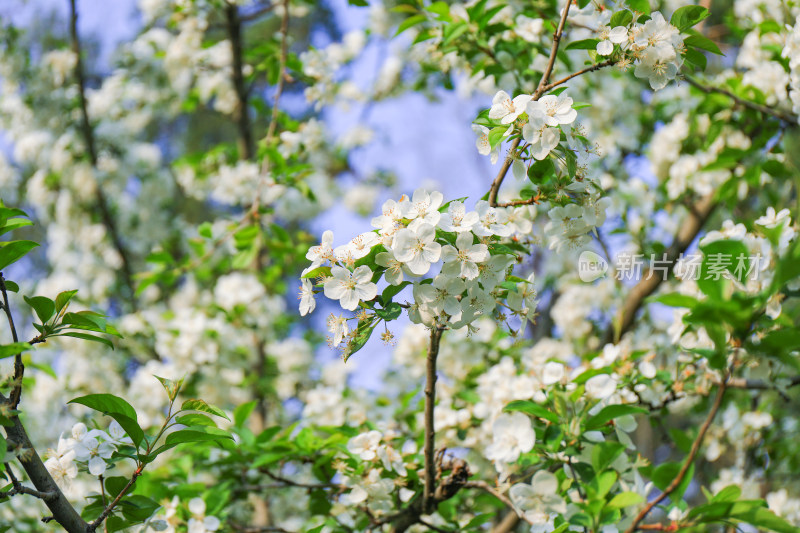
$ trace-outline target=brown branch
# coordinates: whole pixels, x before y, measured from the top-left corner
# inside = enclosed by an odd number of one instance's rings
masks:
[[[654,292],[663,281],[664,276],[654,275],[652,269],[642,273],[642,278],[631,290],[618,314],[619,321],[609,327],[605,334],[604,343],[618,342],[622,335],[632,327],[636,313],[643,304],[645,299]],[[668,268],[671,270],[677,260],[686,250],[699,233],[716,206],[713,193],[698,201],[695,205],[690,208],[688,215],[680,227],[671,245],[663,255],[669,264]]]
[[[134,472],[131,478],[112,502],[108,505],[97,519],[86,526],[86,533],[93,533],[97,528],[109,515],[127,493],[141,474],[144,467],[144,465],[140,465]]]
[[[510,533],[516,527],[520,520],[515,512],[509,512],[503,519],[492,531],[492,533]]]
[[[661,494],[649,503],[638,513],[630,527],[626,531],[626,533],[634,533],[637,529],[639,525],[653,508],[675,491],[683,481],[700,449],[705,436],[711,424],[721,405],[731,373],[729,370],[725,379],[720,384],[713,404],[709,413],[701,427],[697,436],[693,443],[689,453],[677,476],[673,480]]]
[[[474,488],[482,490],[492,495],[516,513],[518,517],[521,517],[522,515],[509,498],[483,480],[475,480],[473,481],[469,481],[464,484],[464,488]]]
[[[22,361],[22,353],[17,353],[14,359],[14,368],[13,387],[9,399],[9,406],[12,411],[17,408],[21,398],[22,382],[24,374],[24,365]],[[19,340],[10,308],[5,279],[0,271],[0,291],[2,294],[2,307],[7,318],[12,336],[13,342],[19,342]]]
[[[443,332],[442,328],[435,326],[431,330],[429,347],[427,356],[425,398],[425,411],[424,415],[425,425],[424,457],[425,463],[425,481],[422,506],[425,513],[431,513],[434,508],[434,494],[436,490],[435,438],[434,414],[435,402],[436,365],[441,337]]]
[[[333,483],[303,483],[292,480],[273,473],[266,469],[260,469],[258,470],[271,478],[284,484],[283,486],[289,486],[307,489],[336,489],[339,491],[343,491],[348,488],[346,485]],[[254,488],[260,486],[256,485]]]
[[[548,92],[554,88],[557,87],[578,76],[604,68],[615,64],[614,59],[608,59],[606,61],[592,65],[581,70],[575,72],[555,82],[548,84],[543,88],[542,93]]]
[[[509,150],[509,154],[506,158],[497,175],[491,185],[488,200],[491,207],[498,207],[497,198],[500,187],[513,161],[513,153],[518,147],[521,141],[521,138],[517,138],[513,142]]]
[[[9,442],[14,442],[19,450],[24,450],[17,455],[19,461],[33,485],[41,493],[49,496],[42,499],[52,514],[53,519],[57,522],[69,533],[86,533],[88,525],[65,497],[45,466],[32,444],[23,425],[16,415],[11,418],[13,426],[4,427]]]
[[[722,88],[704,85],[699,82],[690,76],[684,73],[683,77],[690,85],[707,94],[716,93],[724,95],[732,99],[738,106],[746,107],[759,112],[773,116],[788,123],[797,124],[798,120],[797,116],[788,112],[783,112],[739,97],[730,91]]]
[[[13,487],[10,491],[0,492],[0,498],[12,497],[18,494],[27,494],[46,501],[54,501],[57,497],[57,492],[51,491],[43,492],[23,486],[14,474],[9,464],[5,462],[4,467]]]
[[[533,95],[532,100],[538,100],[542,94],[554,67],[557,52],[570,7],[572,1],[567,1],[556,31],[553,35],[553,43],[548,63],[536,90]],[[505,160],[491,186],[488,199],[490,206],[497,207],[497,198],[500,187],[513,161],[514,152],[519,146],[521,139],[517,138],[513,142],[509,151],[509,155]]]
[[[254,156],[254,151],[249,112],[248,90],[245,83],[243,69],[243,43],[241,21],[238,6],[227,2],[225,7],[226,21],[226,28],[231,45],[233,60],[233,80],[234,90],[237,97],[236,119],[239,135],[238,142],[240,159],[249,160]]]
[[[94,133],[89,117],[87,108],[85,76],[83,70],[80,39],[77,26],[78,15],[76,5],[76,0],[70,0],[70,26],[72,50],[76,58],[75,71],[79,92],[79,100],[82,118],[82,132],[92,168],[97,169],[97,152]],[[109,207],[107,199],[101,188],[100,184],[96,184],[96,199],[102,220],[109,234],[113,245],[120,257],[122,264],[121,274],[129,292],[130,302],[134,310],[137,306],[135,289],[129,255],[123,244],[115,221]]]
[[[274,95],[270,119],[265,140],[265,145],[269,148],[272,144],[274,140],[277,126],[279,111],[279,105],[285,83],[288,77],[287,70],[288,48],[289,18],[289,0],[283,0],[283,10],[280,29],[281,35],[281,43],[279,61],[279,68],[278,79]],[[249,213],[255,217],[258,213],[260,202],[260,190],[263,184],[259,186]],[[261,169],[262,181],[265,180],[269,172],[270,164],[270,158],[268,153],[263,160]]]

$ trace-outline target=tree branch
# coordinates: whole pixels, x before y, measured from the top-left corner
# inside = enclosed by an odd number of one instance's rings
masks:
[[[254,151],[249,111],[248,91],[245,83],[243,69],[243,41],[241,33],[241,20],[239,14],[239,9],[236,4],[226,3],[225,9],[227,34],[231,44],[233,60],[233,84],[237,99],[236,117],[239,136],[238,140],[240,159],[250,160],[254,155]]]
[[[289,0],[283,0],[282,4],[283,8],[280,31],[281,33],[281,43],[279,61],[279,68],[278,79],[274,95],[270,119],[265,140],[265,144],[269,148],[272,144],[274,140],[276,131],[279,112],[279,105],[285,83],[288,77],[287,72],[288,46],[289,14]],[[263,159],[261,170],[262,181],[266,179],[270,168],[270,158],[268,154]],[[260,202],[260,185],[249,213],[254,217],[258,212]]]
[[[483,480],[472,480],[474,481],[469,481],[464,484],[464,488],[474,488],[482,490],[492,495],[516,513],[518,517],[521,517],[522,515],[509,498]]]
[[[720,407],[727,388],[728,382],[731,376],[731,371],[729,370],[725,379],[720,384],[713,404],[709,413],[701,427],[697,436],[693,443],[689,453],[677,476],[658,497],[650,502],[638,513],[630,527],[626,531],[626,533],[634,533],[637,529],[639,525],[653,508],[675,491],[684,479],[694,460],[698,453],[704,439],[705,435]]]
[[[5,427],[6,432],[9,442],[13,441],[23,452],[18,455],[18,460],[36,489],[43,494],[48,494],[47,498],[42,499],[52,514],[54,520],[60,524],[68,533],[86,533],[88,525],[80,516],[63,494],[43,463],[31,442],[21,422],[17,416],[12,417],[13,426]]]
[[[606,61],[592,65],[581,70],[575,72],[555,82],[548,84],[542,89],[542,93],[548,92],[554,88],[559,86],[578,76],[604,68],[615,64],[615,60],[609,59]]]
[[[541,95],[545,92],[546,85],[553,70],[561,38],[571,4],[571,0],[567,0],[559,24],[556,31],[553,36],[553,43],[547,66],[533,96],[532,100],[538,100]],[[521,138],[516,138],[512,144],[509,153],[491,186],[488,200],[491,207],[498,207],[497,198],[500,187],[513,161],[513,154],[520,144]]]
[[[605,334],[604,343],[618,342],[622,335],[632,327],[636,313],[643,304],[644,300],[655,291],[664,280],[664,276],[653,275],[652,269],[642,273],[642,278],[631,290],[620,309],[617,322],[609,327]],[[667,250],[664,255],[671,271],[676,261],[686,250],[699,233],[716,206],[712,193],[698,201],[695,205],[690,208],[689,213],[677,232],[672,244]]]
[[[19,480],[16,477],[10,467],[9,463],[5,463],[4,466],[13,487],[10,491],[4,492],[0,492],[0,498],[12,497],[18,494],[27,494],[46,501],[51,501],[57,499],[57,492],[51,491],[43,492],[23,486]]]
[[[13,379],[14,383],[9,399],[9,406],[12,411],[17,408],[21,397],[22,381],[24,374],[24,366],[22,362],[22,353],[17,353],[14,359],[14,375]],[[13,319],[9,304],[7,289],[2,272],[0,272],[0,292],[2,292],[2,307],[6,315],[12,335],[13,342],[19,342],[18,336]]]
[[[141,474],[144,467],[144,465],[140,465],[134,472],[131,478],[115,498],[104,510],[98,518],[86,526],[86,533],[93,533],[97,528],[109,515],[127,493]]]
[[[82,118],[82,132],[92,168],[97,169],[97,152],[94,133],[88,114],[87,106],[85,80],[82,61],[80,40],[77,25],[78,15],[76,5],[76,0],[70,0],[70,26],[72,50],[76,58],[75,75],[77,79],[79,92],[79,99]],[[130,302],[134,310],[137,308],[135,289],[129,255],[123,244],[115,221],[109,207],[108,202],[99,184],[97,184],[95,196],[103,223],[107,229],[113,245],[120,257],[122,264],[122,274],[123,280],[129,291]]]
[[[425,461],[425,481],[422,506],[425,513],[433,512],[434,503],[433,499],[436,487],[435,442],[434,412],[435,402],[436,365],[441,337],[443,332],[442,328],[435,326],[431,329],[430,342],[427,356],[425,398],[425,411],[424,415],[425,425],[424,457]]]
[[[702,84],[684,72],[683,77],[690,85],[707,94],[716,93],[724,95],[732,99],[737,105],[749,108],[759,112],[773,116],[788,123],[797,124],[799,118],[792,113],[784,112],[747,100],[741,98],[726,89],[711,86],[707,86]]]

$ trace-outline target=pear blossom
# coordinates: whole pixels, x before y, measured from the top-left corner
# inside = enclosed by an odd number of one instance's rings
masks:
[[[586,381],[585,386],[586,394],[594,399],[603,400],[608,398],[616,392],[617,380],[614,375],[602,374],[591,377]]]
[[[419,224],[424,222],[435,226],[439,221],[441,213],[438,210],[443,201],[443,194],[437,190],[430,193],[423,189],[417,189],[413,194],[410,203],[406,204],[407,207],[404,213],[405,218],[411,219]]]
[[[337,316],[330,314],[327,320],[327,327],[332,336],[332,344],[335,348],[342,342],[343,338],[349,334],[349,327],[347,323],[346,318],[341,315]]]
[[[528,103],[526,107],[526,111],[529,116],[537,115],[542,116],[546,125],[553,127],[560,125],[564,125],[573,123],[577,116],[577,111],[572,108],[573,99],[563,94],[557,96],[552,94],[541,97],[539,100],[533,100]]]
[[[78,471],[75,462],[75,452],[72,448],[75,440],[59,438],[58,446],[56,452],[49,458],[45,461],[44,466],[50,474],[53,479],[62,489],[71,486],[71,480],[77,476]]]
[[[530,144],[531,155],[537,160],[543,160],[558,144],[560,138],[559,129],[548,127],[546,118],[542,110],[531,109],[529,115],[529,121],[523,126],[522,133],[523,139]]]
[[[546,386],[560,382],[563,378],[565,374],[565,368],[563,364],[558,362],[550,361],[544,365],[542,372],[542,383]]]
[[[334,254],[337,258],[352,257],[355,261],[369,255],[372,247],[379,243],[380,237],[374,232],[367,232],[359,235],[354,238],[348,243],[334,249]]]
[[[495,164],[499,158],[499,146],[495,146],[493,149],[488,138],[488,134],[490,130],[486,127],[478,124],[472,124],[472,129],[478,136],[476,140],[476,146],[480,155],[489,155],[491,163]]]
[[[370,301],[377,295],[377,285],[371,281],[373,273],[368,266],[363,265],[352,271],[334,264],[331,270],[331,277],[327,278],[324,284],[324,295],[330,299],[339,300],[344,309],[352,311],[356,309],[360,301]]]
[[[458,235],[456,242],[456,246],[447,245],[442,248],[442,260],[445,264],[441,273],[451,276],[460,276],[469,280],[476,278],[479,274],[477,263],[485,262],[490,257],[486,244],[473,244],[474,236],[469,232],[463,232]]]
[[[404,279],[404,271],[406,268],[403,263],[397,260],[391,251],[378,253],[375,257],[375,260],[378,265],[387,268],[384,273],[384,277],[389,284],[394,285],[400,285]]]
[[[360,434],[350,439],[347,444],[347,449],[352,453],[359,456],[363,461],[371,461],[378,457],[378,450],[383,435],[378,431],[372,430],[366,433]]]
[[[518,36],[528,42],[534,43],[538,42],[541,37],[544,26],[544,21],[539,18],[531,18],[521,14],[515,18],[515,30]]]
[[[475,225],[479,222],[479,216],[477,212],[473,211],[467,212],[463,203],[458,201],[452,201],[448,206],[447,212],[442,214],[438,226],[445,231],[459,233],[471,231]]]
[[[306,278],[301,280],[301,285],[299,293],[300,304],[299,305],[299,311],[302,317],[314,311],[316,304],[313,288],[313,285],[309,279]]]
[[[487,236],[496,235],[506,237],[511,235],[512,229],[506,224],[507,220],[507,214],[504,210],[491,207],[487,201],[482,200],[476,203],[476,211],[479,218],[478,223],[474,226],[473,231],[477,236]]]
[[[610,55],[612,52],[615,44],[621,44],[628,41],[628,34],[627,29],[623,26],[617,26],[612,29],[606,26],[602,26],[600,33],[600,41],[597,45],[596,50],[599,55],[606,56]]]
[[[494,462],[511,463],[517,460],[522,453],[526,453],[533,449],[535,442],[535,433],[527,416],[518,412],[500,414],[492,425],[493,442],[485,449],[485,456]]]
[[[465,284],[461,279],[448,276],[444,274],[440,274],[434,278],[432,283],[428,284],[419,284],[415,286],[415,298],[420,302],[427,306],[437,315],[442,311],[450,315],[458,315],[461,311],[461,307],[456,297],[462,294],[465,288]]]
[[[551,473],[541,469],[534,474],[530,484],[520,483],[513,485],[509,490],[509,496],[516,507],[523,511],[527,520],[533,525],[532,529],[538,526],[549,526],[557,514],[567,513],[566,503],[562,497],[558,495],[558,479]]]
[[[420,276],[425,274],[429,271],[431,264],[439,260],[441,253],[441,245],[435,241],[435,228],[432,224],[423,223],[414,230],[406,227],[397,232],[391,247],[396,259],[405,264],[414,275]]]
[[[783,209],[776,213],[774,207],[770,206],[767,209],[766,214],[756,219],[755,224],[772,229],[784,224],[786,222],[791,222],[790,213],[789,209]]]
[[[306,259],[312,261],[311,269],[319,267],[327,260],[334,260],[334,254],[332,246],[334,236],[332,231],[328,230],[323,233],[320,245],[311,247],[306,254]]]
[[[526,106],[531,100],[533,96],[527,95],[518,95],[512,100],[506,92],[501,90],[494,96],[490,110],[488,115],[490,119],[501,119],[501,124],[512,124],[521,114],[525,112]]]
[[[678,72],[680,65],[679,59],[674,50],[670,53],[655,47],[650,47],[645,50],[641,58],[634,71],[634,75],[638,78],[647,78],[652,89],[659,90],[665,87],[670,80],[674,79]]]

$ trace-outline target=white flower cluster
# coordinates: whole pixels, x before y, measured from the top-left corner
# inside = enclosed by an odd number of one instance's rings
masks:
[[[544,160],[559,143],[560,137],[559,126],[574,123],[578,112],[572,108],[573,99],[564,95],[547,95],[535,101],[532,95],[522,94],[512,98],[502,89],[494,96],[488,117],[493,120],[499,120],[501,124],[510,126],[503,136],[509,136],[515,128],[521,128],[523,139],[529,143],[532,157],[537,160]],[[489,130],[486,126],[474,124],[473,129],[478,136],[476,143],[480,155],[491,155],[492,163],[497,162],[499,146],[492,148],[489,138]]]
[[[315,309],[314,286],[310,277],[322,277],[324,296],[339,301],[343,309],[354,311],[361,305],[370,308],[369,302],[378,295],[377,281],[382,277],[393,287],[413,281],[414,303],[409,306],[409,316],[413,322],[429,325],[439,324],[457,328],[468,325],[481,316],[492,316],[498,297],[505,297],[512,312],[523,317],[532,317],[536,299],[529,280],[520,280],[516,290],[498,287],[506,280],[509,269],[514,262],[514,254],[499,242],[513,235],[530,233],[532,226],[525,208],[493,208],[485,201],[477,202],[475,211],[468,211],[462,201],[453,201],[443,206],[443,194],[417,189],[411,199],[405,196],[399,201],[389,200],[383,205],[382,214],[371,221],[376,230],[359,235],[346,244],[333,248],[333,232],[325,231],[320,245],[312,247],[306,256],[312,263],[303,273],[300,308],[301,315],[306,315]],[[350,332],[345,318],[332,316],[329,320],[329,330],[333,336],[333,345],[338,345]],[[444,265],[432,279],[421,280],[440,260]]]
[[[85,424],[79,422],[73,426],[70,438],[59,438],[57,449],[51,452],[50,457],[45,461],[45,466],[52,477],[61,487],[66,488],[77,475],[78,471],[78,463],[86,463],[88,471],[92,476],[100,476],[104,474],[108,466],[107,462],[120,444],[132,444],[123,429],[116,421],[112,421],[107,432],[97,429],[88,430]]]

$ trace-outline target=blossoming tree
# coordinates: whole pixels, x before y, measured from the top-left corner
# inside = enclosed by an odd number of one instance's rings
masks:
[[[1,521],[13,531],[363,532],[446,531],[632,533],[639,531],[800,531],[798,422],[800,245],[797,240],[800,90],[800,4],[792,0],[744,0],[695,4],[679,0],[472,1],[378,0],[320,3],[303,0],[140,0],[138,34],[120,45],[107,70],[86,43],[79,0],[69,0],[49,28],[0,12],[0,126],[9,144],[0,160],[0,301],[5,323],[0,351],[6,377],[0,384]],[[360,157],[396,124],[369,118],[373,108],[407,104],[416,92],[467,109],[479,102],[469,120],[455,126],[476,140],[461,157],[479,156],[480,191],[447,198],[442,191],[466,189],[462,175],[438,176],[439,186],[415,186],[398,179],[409,152],[367,169]],[[350,235],[318,226],[342,205],[354,212]],[[344,133],[336,120],[359,109],[358,125]],[[362,25],[341,35],[341,15]],[[437,149],[452,139],[424,138]],[[425,124],[424,113],[401,127]]]

